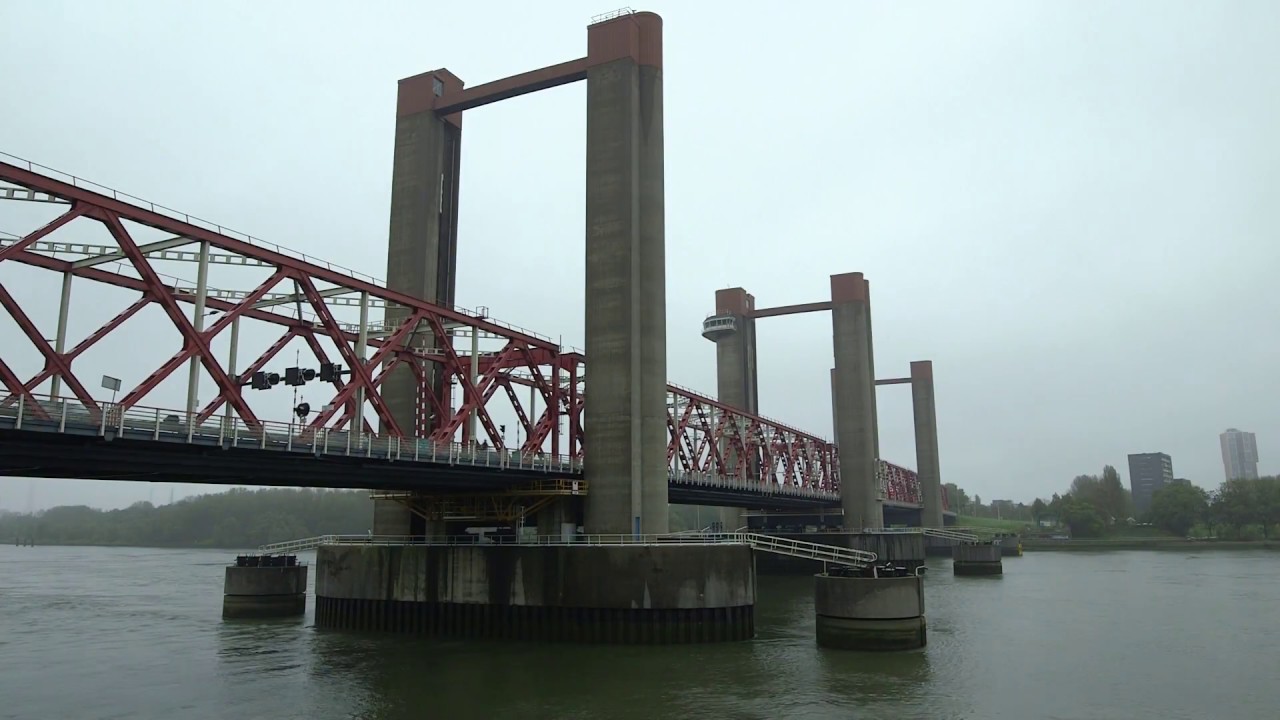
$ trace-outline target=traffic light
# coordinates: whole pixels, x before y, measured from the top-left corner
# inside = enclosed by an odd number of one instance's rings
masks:
[[[322,382],[331,382],[339,379],[343,372],[342,365],[333,363],[322,363],[320,367],[319,377]]]
[[[270,373],[260,371],[254,373],[251,378],[251,388],[257,390],[264,390],[269,389],[280,382],[280,375],[274,372]]]
[[[286,385],[295,386],[300,386],[315,378],[316,374],[315,370],[296,367],[286,368],[284,381]]]

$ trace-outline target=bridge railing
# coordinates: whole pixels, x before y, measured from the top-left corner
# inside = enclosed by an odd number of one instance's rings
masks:
[[[360,457],[379,460],[442,463],[457,465],[573,474],[582,471],[582,461],[571,457],[495,449],[479,446],[324,428],[317,430],[298,423],[263,422],[259,427],[251,427],[238,418],[222,416],[189,423],[186,411],[138,406],[123,408],[119,404],[102,403],[95,407],[72,399],[30,394],[6,405],[0,403],[0,425],[16,429],[137,440],[291,452],[317,455]]]
[[[0,404],[0,426],[23,430],[231,448],[257,449],[315,455],[352,457],[399,462],[416,462],[508,470],[521,470],[573,476],[582,472],[583,459],[510,449],[498,450],[483,445],[452,443],[325,428],[316,430],[299,423],[266,422],[252,428],[237,417],[220,416],[189,422],[187,411],[140,406],[128,407],[105,402],[93,407],[75,399],[30,393]],[[705,473],[685,472],[678,468],[669,470],[670,482],[714,489],[837,502],[839,492],[786,484],[767,484]]]
[[[491,537],[482,535],[419,537],[391,535],[325,535],[259,546],[258,552],[264,554],[290,554],[316,549],[325,545],[414,545],[437,546],[514,545],[563,546],[678,545],[745,545],[759,551],[855,567],[864,567],[875,563],[878,557],[872,552],[748,532],[715,533],[685,532],[679,533],[631,535],[625,534],[574,535],[567,538],[561,535]]]
[[[923,528],[922,533],[927,536],[950,540],[960,542],[978,542],[980,538],[977,534],[948,528]]]
[[[779,483],[762,483],[739,478],[722,476],[709,473],[690,472],[677,467],[669,468],[669,479],[676,484],[687,484],[696,486],[757,493],[767,495],[776,495],[809,498],[818,500],[839,501],[840,495],[838,491],[806,487],[799,485]]]

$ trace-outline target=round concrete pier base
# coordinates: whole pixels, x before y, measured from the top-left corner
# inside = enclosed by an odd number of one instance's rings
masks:
[[[1001,546],[992,544],[960,544],[954,547],[953,564],[954,575],[981,576],[1002,575],[1002,553]]]
[[[223,618],[258,618],[295,616],[305,613],[305,596],[307,581],[307,567],[296,564],[295,558],[257,558],[249,556],[237,558],[237,565],[227,567],[225,572]]]
[[[901,651],[924,647],[927,641],[922,577],[914,575],[899,577],[844,577],[821,574],[816,575],[815,598],[817,644],[826,648],[872,651]]]
[[[551,642],[633,644],[707,643],[749,640],[754,636],[755,571],[752,550],[748,545],[539,545],[495,544],[386,546],[324,545],[317,552],[315,624],[322,629],[413,633],[436,637]]]

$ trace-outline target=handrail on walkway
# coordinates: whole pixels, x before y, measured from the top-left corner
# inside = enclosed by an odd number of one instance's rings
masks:
[[[976,534],[944,528],[922,528],[922,533],[927,536],[935,537],[962,542],[966,542],[973,543],[978,542],[979,538]]]
[[[860,568],[876,563],[878,556],[872,552],[748,532],[715,533],[684,532],[678,533],[643,535],[577,535],[567,539],[560,535],[493,538],[480,535],[423,537],[391,535],[324,535],[263,545],[257,551],[265,555],[290,554],[315,549],[325,545],[424,545],[447,546],[492,545],[592,546],[651,545],[746,545],[754,550]]]

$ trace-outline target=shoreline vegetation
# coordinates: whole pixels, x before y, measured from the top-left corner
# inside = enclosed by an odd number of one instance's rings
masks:
[[[1024,552],[1116,551],[1129,550],[1210,551],[1252,549],[1280,550],[1280,540],[1239,540],[1189,539],[1170,537],[1145,537],[1082,538],[1065,540],[1050,540],[1034,538],[1026,538],[1021,541]]]
[[[366,491],[262,488],[242,489],[196,496],[159,507],[143,501],[122,509],[103,510],[82,506],[61,506],[34,513],[0,512],[0,545],[26,544],[63,546],[246,550],[265,544],[328,534],[364,535],[372,529],[373,505]],[[1192,530],[1179,535],[1155,525],[1120,524],[1112,520],[1098,535],[1062,537],[1069,528],[1042,528],[1029,518],[999,518],[965,514],[957,517],[956,526],[1017,533],[1026,552],[1055,551],[1280,549],[1280,541],[1267,536],[1266,527],[1277,507],[1269,492],[1278,485],[1269,478],[1262,481],[1238,481],[1224,485],[1225,492],[1202,504],[1199,489],[1179,485],[1157,494],[1159,499],[1186,497],[1191,501],[1177,529]],[[671,505],[671,531],[695,529],[703,519],[693,506]],[[1210,508],[1234,509],[1238,504],[1239,512],[1209,513]],[[994,510],[975,501],[969,504],[970,509]],[[1077,478],[1076,491],[1084,482],[1093,478]],[[1073,502],[1069,495],[1054,504]]]
[[[205,548],[230,550],[256,548],[260,545],[328,534],[366,534],[372,526],[373,505],[367,491],[263,488],[254,490],[234,489],[220,493],[200,495],[159,506],[143,501],[122,509],[104,510],[83,506],[59,506],[35,513],[0,512],[0,544],[11,545],[30,540],[36,545],[138,547],[185,549]]]

